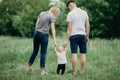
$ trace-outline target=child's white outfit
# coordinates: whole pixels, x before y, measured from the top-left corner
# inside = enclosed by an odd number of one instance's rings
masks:
[[[67,63],[66,56],[66,51],[65,51],[62,53],[60,53],[56,51],[58,63],[57,70],[56,71],[58,75],[61,69],[62,70],[61,73],[62,74],[64,74],[65,70],[65,66],[67,66],[65,64]]]
[[[67,63],[66,56],[66,51],[62,52],[64,53],[55,52],[57,53],[58,60],[58,64],[63,64]]]

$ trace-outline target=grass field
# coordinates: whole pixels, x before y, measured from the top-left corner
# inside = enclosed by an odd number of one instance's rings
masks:
[[[87,61],[86,68],[86,72],[83,74],[80,73],[80,62],[79,55],[80,57],[79,53],[78,56],[77,75],[74,75],[76,76],[71,75],[72,66],[71,65],[71,57],[69,45],[68,44],[67,55],[67,60],[66,71],[64,75],[56,76],[56,71],[57,63],[56,54],[54,53],[53,44],[53,40],[50,36],[49,43],[49,47],[48,45],[46,64],[46,69],[49,73],[49,75],[43,76],[40,75],[39,68],[39,59],[40,53],[36,58],[34,64],[33,63],[34,72],[30,72],[26,71],[26,68],[28,60],[32,52],[32,47],[33,43],[32,42],[32,38],[26,38],[12,37],[8,37],[0,36],[0,80],[120,80],[120,39],[107,40],[105,39],[93,39],[89,41],[88,46]],[[65,38],[58,37],[57,39],[58,45],[61,45],[63,43],[64,39]]]

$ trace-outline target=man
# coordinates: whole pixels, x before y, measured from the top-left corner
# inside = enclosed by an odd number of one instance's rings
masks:
[[[75,75],[77,71],[76,67],[77,65],[77,51],[79,45],[80,51],[81,55],[80,53],[81,67],[81,71],[83,74],[85,70],[86,56],[87,51],[86,44],[88,42],[89,38],[90,25],[89,23],[88,16],[86,12],[86,11],[83,10],[79,8],[78,9],[74,1],[70,0],[69,2],[68,0],[67,7],[68,7],[70,11],[67,16],[67,20],[68,24],[67,33],[66,41],[64,42],[64,46],[67,46],[68,42],[68,40],[70,40],[70,44],[72,56],[72,61],[73,75]]]

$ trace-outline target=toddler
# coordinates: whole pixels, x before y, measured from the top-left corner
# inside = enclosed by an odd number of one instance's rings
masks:
[[[58,64],[56,72],[57,72],[57,76],[58,74],[59,76],[60,70],[62,75],[64,74],[67,61],[66,58],[66,47],[57,47],[56,45],[55,50],[55,51],[57,55]]]

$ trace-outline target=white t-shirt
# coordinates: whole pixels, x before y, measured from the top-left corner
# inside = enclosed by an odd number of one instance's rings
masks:
[[[62,52],[64,53],[55,52],[57,53],[57,56],[58,64],[63,64],[67,63],[66,56],[66,51]]]
[[[70,12],[68,13],[67,18],[68,23],[69,21],[72,22],[72,31],[71,36],[74,35],[78,34],[85,35],[86,35],[85,28],[85,23],[88,18],[88,16],[87,12],[79,8],[76,8],[74,9]]]

